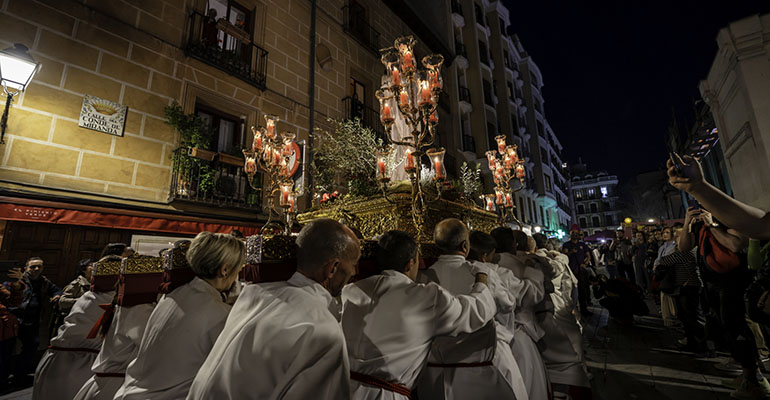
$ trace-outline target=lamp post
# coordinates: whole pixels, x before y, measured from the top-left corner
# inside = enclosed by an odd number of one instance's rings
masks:
[[[0,51],[0,82],[4,92],[7,96],[4,111],[0,120],[0,144],[4,144],[4,137],[7,126],[9,108],[14,96],[24,91],[29,83],[40,68],[40,64],[35,61],[28,52],[28,48],[22,44],[17,43],[12,47]]]

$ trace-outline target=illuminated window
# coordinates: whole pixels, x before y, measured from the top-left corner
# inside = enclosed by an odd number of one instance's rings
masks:
[[[602,197],[607,197],[608,195],[608,188],[605,186],[601,186],[600,189],[601,194],[602,192]]]

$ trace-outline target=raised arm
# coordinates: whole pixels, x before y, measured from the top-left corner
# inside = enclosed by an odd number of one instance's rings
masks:
[[[749,237],[763,240],[770,239],[770,215],[766,212],[732,198],[712,185],[705,181],[700,163],[691,157],[685,156],[679,159],[682,166],[681,176],[677,173],[671,160],[667,161],[669,181],[675,188],[686,191],[694,197],[721,222]]]

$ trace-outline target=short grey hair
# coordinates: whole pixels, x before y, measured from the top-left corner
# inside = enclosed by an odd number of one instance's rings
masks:
[[[186,254],[187,260],[191,268],[198,277],[204,279],[210,279],[218,276],[220,268],[224,266],[228,269],[234,269],[245,263],[245,246],[243,242],[230,234],[214,233],[205,231],[198,234],[193,240]]]
[[[312,271],[324,266],[327,261],[333,258],[347,259],[352,257],[351,252],[351,248],[353,244],[358,245],[358,243],[354,243],[349,231],[339,222],[329,219],[318,219],[304,226],[296,238],[297,252],[297,270]]]

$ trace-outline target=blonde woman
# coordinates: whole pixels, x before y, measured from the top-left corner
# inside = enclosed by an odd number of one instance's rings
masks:
[[[150,317],[136,358],[128,367],[124,383],[114,399],[180,399],[186,397],[193,380],[221,332],[231,308],[227,303],[227,293],[236,287],[236,280],[245,260],[245,244],[232,235],[206,232],[202,232],[195,237],[187,251],[186,258],[196,277],[188,283],[173,290],[161,299]]]

